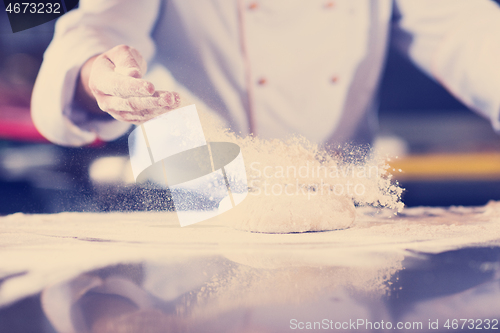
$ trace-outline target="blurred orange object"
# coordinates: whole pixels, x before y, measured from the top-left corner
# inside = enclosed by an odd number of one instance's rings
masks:
[[[400,159],[390,161],[389,163],[394,172],[394,177],[398,180],[412,180],[426,180],[430,181],[435,180],[500,180],[500,152],[485,152],[483,153],[438,154],[416,155],[410,155]]]

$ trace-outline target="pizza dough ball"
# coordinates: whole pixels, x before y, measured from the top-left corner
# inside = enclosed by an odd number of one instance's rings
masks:
[[[243,201],[235,207],[227,211],[220,216],[226,225],[241,230],[265,233],[299,233],[313,231],[323,231],[349,228],[354,222],[356,213],[354,204],[350,198],[333,194],[323,195],[313,193],[302,193],[300,190],[298,194],[289,195],[285,194],[271,195],[249,193]],[[219,205],[220,209],[231,203],[230,199],[226,197]]]

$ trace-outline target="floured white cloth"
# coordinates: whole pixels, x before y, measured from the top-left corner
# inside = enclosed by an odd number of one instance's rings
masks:
[[[392,256],[410,255],[410,251],[438,252],[473,245],[488,245],[500,242],[500,202],[492,202],[486,206],[475,208],[407,208],[397,217],[384,217],[358,211],[356,222],[352,228],[343,230],[297,234],[265,234],[240,231],[230,227],[219,225],[216,218],[181,229],[174,213],[65,213],[49,215],[32,215],[16,214],[0,218],[0,306],[4,306],[29,295],[37,293],[49,285],[64,281],[87,271],[119,263],[159,263],[180,266],[195,259],[202,263],[205,257],[222,256],[251,267],[316,266],[324,265],[350,267],[376,266]],[[186,273],[176,279],[174,285],[183,286],[169,291],[165,297],[171,299],[199,284],[195,274]],[[196,269],[189,265],[186,269]]]

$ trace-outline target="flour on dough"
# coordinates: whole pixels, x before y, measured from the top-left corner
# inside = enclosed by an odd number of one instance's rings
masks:
[[[221,220],[228,226],[241,230],[265,233],[298,233],[312,231],[323,231],[349,228],[354,222],[356,214],[354,204],[350,198],[333,194],[325,195],[320,195],[313,193],[303,193],[299,190],[299,194],[288,195],[284,194],[278,195],[270,195],[250,193],[240,204],[220,215]],[[230,203],[229,198],[225,198],[220,204],[220,208]]]

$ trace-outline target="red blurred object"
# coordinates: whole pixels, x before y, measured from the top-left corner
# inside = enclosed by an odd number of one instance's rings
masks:
[[[30,102],[32,86],[25,84],[13,87],[0,80],[0,139],[36,143],[50,143],[47,139],[41,135],[35,126],[32,120],[30,110]],[[105,145],[104,141],[97,140],[88,146],[93,147],[101,147]]]
[[[40,142],[49,142],[37,130],[32,121],[29,107],[0,105],[0,139],[3,139],[19,141]]]
[[[0,81],[0,139],[17,141],[38,142],[49,142],[37,130],[32,121],[30,113],[30,105],[31,93],[33,86],[22,76],[4,72]]]
[[[44,143],[49,143],[49,141],[39,133],[32,121],[29,107],[0,105],[0,139],[3,139],[15,141],[31,142]],[[98,139],[88,146],[96,148],[104,146],[105,142]]]

